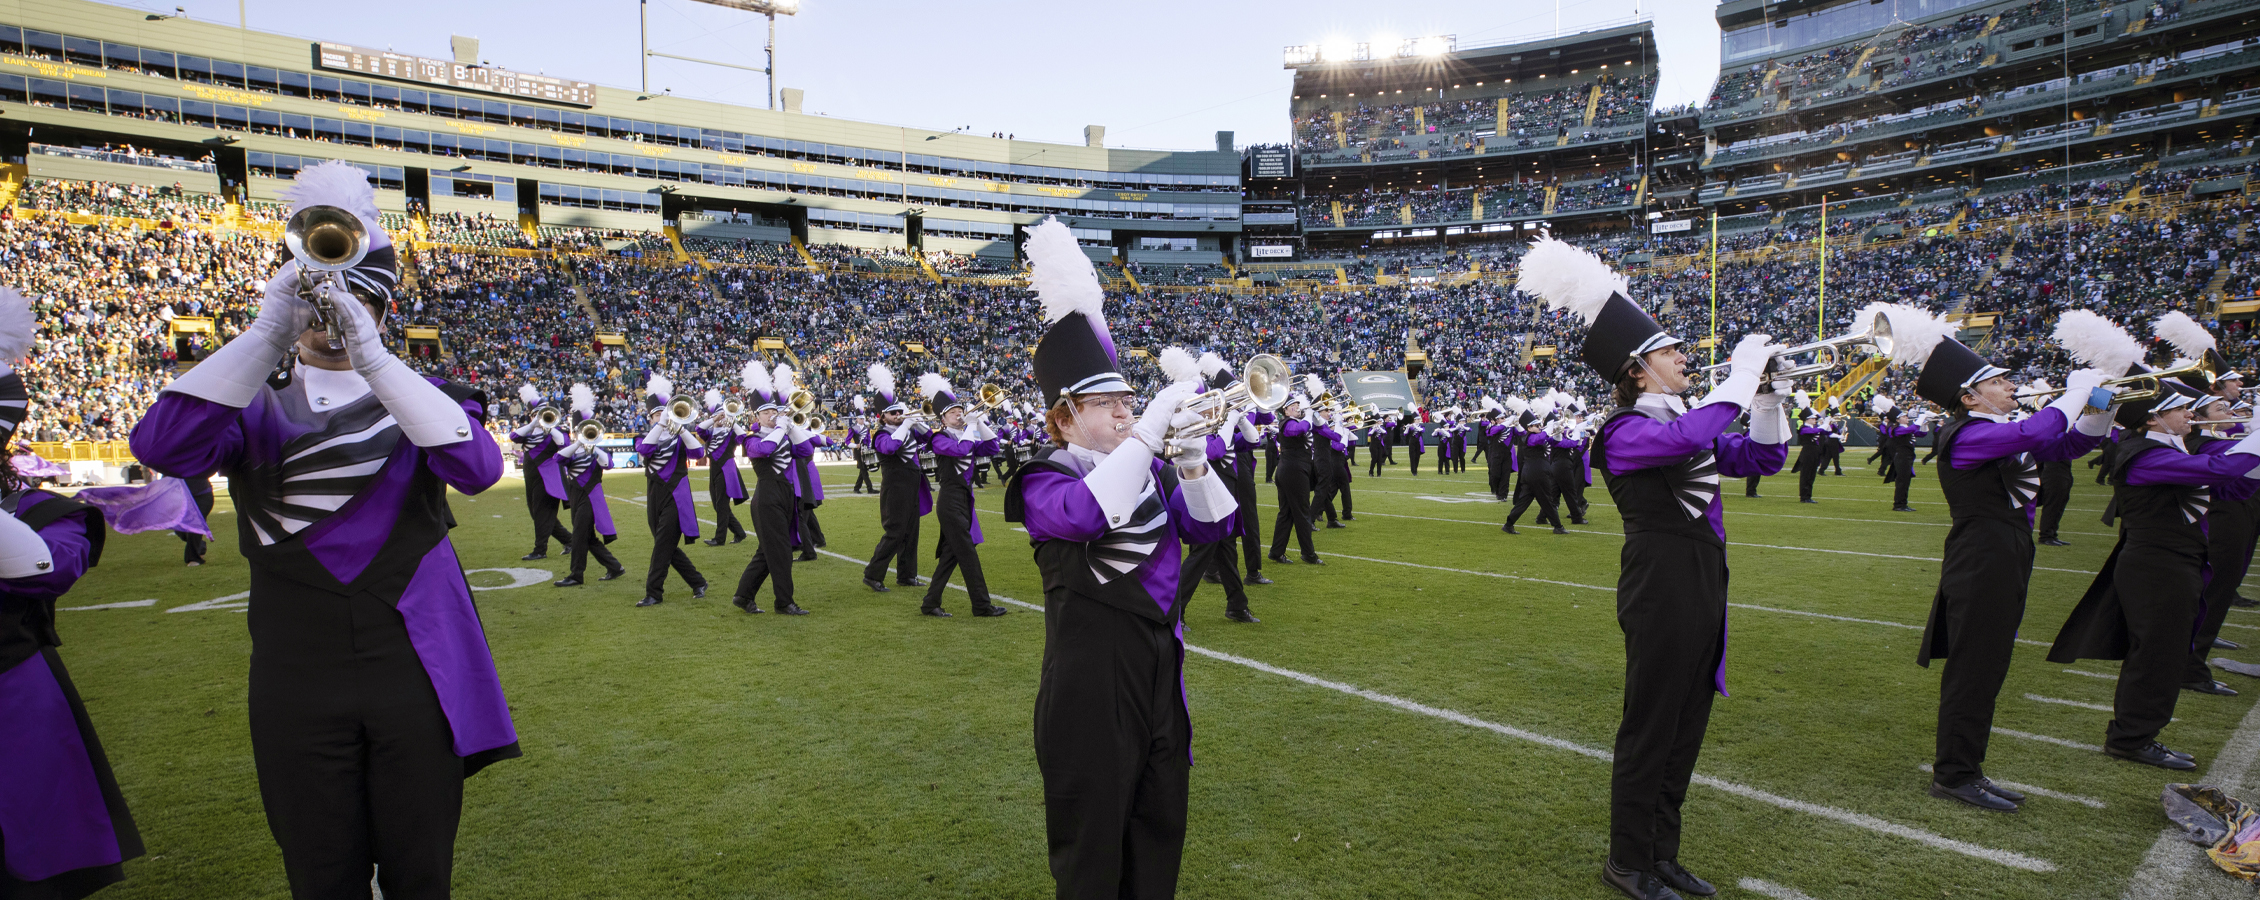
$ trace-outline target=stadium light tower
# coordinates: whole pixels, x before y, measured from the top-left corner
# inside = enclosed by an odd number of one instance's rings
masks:
[[[641,44],[640,64],[642,72],[641,92],[648,94],[648,58],[655,56],[709,65],[764,73],[768,79],[766,106],[773,111],[776,107],[776,80],[775,71],[776,19],[778,15],[795,15],[800,7],[800,0],[693,0],[700,3],[761,14],[768,18],[768,35],[765,47],[765,66],[760,68],[653,51],[648,48],[648,0],[639,0],[639,37]]]

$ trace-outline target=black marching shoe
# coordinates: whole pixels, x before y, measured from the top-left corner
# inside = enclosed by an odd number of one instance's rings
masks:
[[[2245,597],[2240,594],[2232,598],[2231,603],[2232,607],[2245,608],[2260,607],[2260,601],[2253,600]]]
[[[1258,573],[1250,575],[1244,579],[1244,584],[1251,585],[1267,585],[1275,583],[1271,579]],[[2216,641],[2216,646],[2219,646],[2219,641]]]
[[[2047,546],[2071,546],[2070,542],[2064,541],[2057,538],[2047,538],[2039,541],[2040,544]]]
[[[1226,618],[1232,621],[1250,624],[1257,624],[1261,621],[1248,610],[1235,610],[1226,612]]]
[[[1221,580],[1215,571],[1211,570],[1202,577],[1203,582],[1211,584],[1221,584]]]
[[[1688,871],[1674,860],[1664,860],[1658,862],[1654,870],[1656,875],[1673,889],[1684,894],[1699,896],[1711,896],[1716,894],[1716,889],[1712,884]]]
[[[938,607],[928,608],[923,606],[919,611],[921,615],[946,618],[952,616],[952,614]]]
[[[1503,524],[1502,531],[1509,534],[1519,534],[1510,521],[1509,523]]]
[[[2224,638],[2216,638],[2213,643],[2214,649],[2231,650],[2240,650],[2244,648],[2243,644]]]
[[[1315,556],[1302,557],[1301,563],[1308,565],[1325,565],[1324,561],[1320,558]]]
[[[1584,525],[1590,524],[1584,519],[1578,518],[1573,518],[1569,524]]]
[[[605,574],[598,579],[601,581],[608,581],[615,580],[623,576],[626,572],[625,567],[608,570]]]
[[[817,554],[812,550],[808,550],[803,552],[795,557],[795,561],[803,562],[814,561],[818,559]]]
[[[581,586],[584,583],[581,578],[569,576],[552,584],[560,588]]]
[[[2185,683],[2181,686],[2183,690],[2199,693],[2221,696],[2236,696],[2239,692],[2216,679],[2202,682],[2195,682]]]
[[[1915,509],[1909,506],[1895,506],[1891,511],[1898,512],[1915,512]]]
[[[1348,527],[1337,521],[1331,521],[1324,527],[1328,529],[1342,529]]]
[[[707,546],[714,547],[722,546],[724,542],[719,536],[715,538],[703,540],[701,543]]]
[[[1806,504],[1818,504],[1819,501],[1808,498],[1801,498],[1799,502]]]
[[[988,606],[973,609],[972,614],[975,617],[997,617],[1006,615],[1007,611],[1003,606],[993,604]]]
[[[1605,864],[1601,877],[1602,882],[1634,900],[1682,900],[1681,895],[1674,891],[1652,872],[1637,872],[1619,868],[1615,862],[1611,861]]]
[[[2105,751],[2107,755],[2168,770],[2192,770],[2197,768],[2193,758],[2171,751],[2159,742],[2153,741],[2137,751],[2125,751],[2112,747],[2106,746]]]
[[[1977,808],[1999,812],[2016,812],[2019,808],[2018,804],[1989,790],[1981,779],[1957,788],[1947,788],[1934,781],[1928,789],[1931,796],[1958,801]]]
[[[692,596],[696,599],[701,599],[706,595],[708,587],[705,583],[692,587]]]
[[[530,561],[546,559],[547,555],[545,552],[536,551],[520,557],[522,561]]]
[[[647,596],[634,605],[639,608],[660,605],[664,601],[657,597]]]
[[[742,533],[734,536],[729,543],[734,544],[744,542],[748,536]]]
[[[895,583],[897,586],[912,587],[921,587],[929,584],[930,580],[923,577],[915,576],[908,580],[897,579]]]
[[[1291,561],[1283,555],[1271,555],[1266,557],[1271,562],[1279,564],[1290,564]]]
[[[1553,533],[1559,535],[1568,534],[1567,529],[1560,525],[1554,525],[1552,531]]]
[[[2024,793],[2006,788],[1981,775],[1975,783],[1981,786],[1987,791],[2001,798],[2017,804],[2022,804],[2027,798]]]
[[[760,614],[764,612],[752,599],[744,597],[733,597],[731,603],[742,611],[748,614]]]
[[[797,603],[788,600],[775,605],[775,609],[778,614],[799,616],[800,615],[807,615],[808,611],[798,606]]]
[[[891,590],[883,581],[872,579],[867,577],[862,579],[864,585],[873,592],[884,593]]]
[[[1354,516],[1346,514],[1342,516],[1342,521],[1355,521]]]

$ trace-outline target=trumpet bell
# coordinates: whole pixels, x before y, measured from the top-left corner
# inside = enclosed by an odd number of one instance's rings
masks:
[[[601,420],[592,418],[584,421],[575,429],[574,438],[576,442],[592,446],[603,438],[605,425]]]
[[[1261,410],[1270,411],[1281,408],[1290,396],[1293,373],[1283,360],[1272,354],[1259,354],[1250,358],[1242,370],[1241,380],[1252,403]]]
[[[667,411],[669,418],[679,425],[687,425],[695,421],[696,413],[695,407],[688,399],[679,399],[670,404]]]
[[[744,403],[738,399],[732,398],[724,402],[722,409],[723,414],[732,419],[742,418],[746,411]]]
[[[535,411],[533,417],[538,426],[544,429],[555,428],[562,420],[562,414],[553,407],[541,407]]]
[[[1009,398],[1004,389],[994,383],[982,383],[976,390],[977,405],[982,409],[993,409],[1001,406],[1006,403]]]
[[[314,205],[303,208],[289,218],[284,227],[284,241],[293,258],[306,268],[332,272],[349,269],[360,264],[369,252],[371,239],[366,226],[358,217],[340,206]]]

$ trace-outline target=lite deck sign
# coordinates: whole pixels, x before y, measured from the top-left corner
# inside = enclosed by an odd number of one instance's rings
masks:
[[[461,65],[450,61],[421,57],[321,41],[315,45],[316,64],[319,68],[344,71],[466,90],[471,90],[586,107],[593,106],[594,90],[593,84],[493,68]]]

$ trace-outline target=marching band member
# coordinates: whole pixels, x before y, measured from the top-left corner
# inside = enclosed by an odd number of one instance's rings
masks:
[[[2186,437],[2198,391],[2166,378],[2153,398],[2121,404],[2115,418],[2127,431],[2105,472],[2114,488],[2113,508],[2120,523],[2119,542],[2057,637],[2047,659],[2066,663],[2086,658],[2123,660],[2104,749],[2111,756],[2178,771],[2196,768],[2190,755],[2168,749],[2157,738],[2173,715],[2204,593],[2209,557],[2207,520],[2214,490],[2260,473],[2260,439],[2248,436],[2218,453],[2190,453]],[[2072,319],[2084,328],[2135,348],[2117,358],[2140,359],[2140,346],[2123,330],[2086,310],[2073,310],[2059,319],[2059,334]]]
[[[1832,466],[1834,476],[1842,476],[1841,459],[1846,448],[1844,439],[1849,430],[1849,425],[1841,414],[1841,398],[1832,395],[1828,399],[1829,412],[1824,416],[1824,425],[1830,432],[1824,443],[1825,454],[1820,468],[1826,469]]]
[[[1234,528],[1239,537],[1244,567],[1242,582],[1251,585],[1267,585],[1274,582],[1260,573],[1263,555],[1260,517],[1256,513],[1256,451],[1266,440],[1262,428],[1277,419],[1272,412],[1252,408],[1238,417],[1226,431],[1230,453],[1216,458],[1224,462],[1224,471],[1238,507],[1244,513],[1235,517]],[[1214,353],[1204,353],[1199,360],[1200,370],[1209,381],[1211,388],[1221,390],[1238,380],[1223,360]]]
[[[1311,451],[1314,497],[1311,501],[1311,517],[1314,529],[1321,512],[1327,520],[1326,528],[1342,528],[1334,508],[1333,499],[1343,488],[1343,478],[1348,468],[1342,461],[1345,437],[1338,420],[1339,411],[1314,410],[1312,418]],[[1314,398],[1326,392],[1324,382],[1317,375],[1305,375],[1305,388]]]
[[[1282,461],[1274,483],[1277,489],[1278,507],[1274,522],[1272,543],[1268,556],[1269,561],[1284,564],[1289,562],[1285,555],[1290,530],[1299,543],[1302,563],[1323,565],[1315,549],[1310,505],[1314,467],[1313,444],[1321,438],[1315,432],[1309,409],[1309,395],[1296,391],[1281,409],[1283,420],[1276,437]]]
[[[1570,514],[1570,524],[1586,525],[1587,503],[1584,490],[1590,479],[1589,440],[1581,412],[1569,412],[1564,417],[1561,437],[1556,440],[1553,450],[1553,469],[1551,473],[1555,494]],[[1557,402],[1567,404],[1577,402],[1565,395]],[[1557,528],[1560,524],[1557,512],[1555,519]]]
[[[1461,470],[1459,457],[1465,446],[1461,443],[1462,427],[1457,414],[1453,409],[1446,409],[1442,414],[1442,421],[1436,430],[1439,436],[1436,465],[1439,474],[1453,474]]]
[[[996,453],[996,433],[988,426],[985,413],[971,413],[945,377],[931,371],[920,376],[918,388],[941,418],[941,428],[929,436],[928,445],[936,460],[939,495],[935,504],[939,535],[936,546],[936,567],[921,605],[921,615],[950,617],[942,607],[942,597],[952,573],[961,571],[971,600],[972,614],[977,617],[1003,616],[1007,610],[990,600],[977,546],[984,541],[973,499],[974,458]]]
[[[762,370],[758,361],[749,362],[742,374],[756,406],[752,431],[743,447],[757,477],[748,517],[753,519],[757,548],[741,574],[731,603],[749,615],[763,613],[755,599],[765,579],[772,582],[774,608],[783,615],[804,615],[808,612],[796,604],[792,569],[801,502],[791,474],[799,459],[796,450],[806,438],[806,430],[792,422],[781,399],[791,397],[790,378],[778,379],[776,370]]]
[[[1625,280],[1595,256],[1550,237],[1541,237],[1521,261],[1517,289],[1544,298],[1551,308],[1574,310],[1588,326],[1582,360],[1616,387],[1617,408],[1597,431],[1594,453],[1626,531],[1618,589],[1618,619],[1626,635],[1626,689],[1613,763],[1610,852],[1601,878],[1610,886],[1638,900],[1662,900],[1676,891],[1708,896],[1716,889],[1679,865],[1681,807],[1708,722],[1713,690],[1723,692],[1728,584],[1719,478],[1776,473],[1786,457],[1787,424],[1780,393],[1758,394],[1759,380],[1776,347],[1762,334],[1745,336],[1730,357],[1730,376],[1691,409],[1678,396],[1691,384],[1681,343],[1624,296]],[[1745,408],[1754,413],[1748,435],[1725,432]]]
[[[873,426],[872,449],[883,472],[878,503],[883,534],[863,572],[863,584],[873,592],[890,592],[884,580],[890,560],[897,569],[896,585],[911,587],[922,585],[917,574],[917,550],[921,518],[933,510],[932,487],[922,465],[930,432],[923,421],[908,421],[909,406],[897,399],[896,377],[890,367],[875,362],[867,371],[868,382],[882,406],[878,423]]]
[[[708,389],[702,397],[707,417],[696,429],[707,447],[706,457],[709,462],[709,499],[715,515],[716,535],[703,543],[710,546],[741,542],[746,538],[746,530],[731,507],[746,501],[747,493],[735,461],[736,453],[744,436],[741,424],[722,415],[724,400],[720,390]]]
[[[655,542],[647,570],[645,596],[636,604],[639,608],[662,604],[667,575],[671,569],[681,575],[692,590],[694,599],[703,598],[709,584],[682,548],[698,539],[699,520],[688,482],[689,460],[703,455],[706,449],[697,434],[672,416],[672,381],[654,372],[647,378],[646,395],[651,402],[650,429],[634,446],[641,456],[647,480],[647,522]]]
[[[1505,533],[1518,534],[1513,525],[1536,499],[1540,508],[1537,522],[1552,525],[1554,534],[1568,534],[1559,518],[1553,459],[1556,440],[1551,427],[1555,418],[1555,400],[1548,395],[1532,401],[1522,416],[1523,437],[1518,457],[1520,465],[1520,480],[1514,504],[1502,528]]]
[[[803,389],[794,370],[789,366],[780,364],[771,371],[775,386],[774,397],[780,405],[781,414],[792,427],[793,443],[789,449],[793,459],[788,478],[796,496],[796,519],[793,533],[794,545],[799,551],[798,561],[815,561],[818,557],[815,549],[827,545],[815,511],[824,501],[823,487],[814,460],[816,452],[829,444],[829,439],[809,426],[814,424],[814,412],[808,423],[792,422],[788,403],[790,398]]]
[[[1227,539],[1236,507],[1230,490],[1207,463],[1205,440],[1171,446],[1167,432],[1199,422],[1198,414],[1178,411],[1195,387],[1182,382],[1160,391],[1142,417],[1132,412],[1130,385],[1119,375],[1100,305],[1104,298],[1093,270],[1063,225],[1049,219],[1032,230],[1028,245],[1034,284],[1051,324],[1036,349],[1032,368],[1051,406],[1045,424],[1062,446],[1025,465],[1007,488],[1006,520],[1026,525],[1044,585],[1046,642],[1035,712],[1035,750],[1044,785],[1050,866],[1058,898],[1173,897],[1182,856],[1188,799],[1191,729],[1183,682],[1182,602],[1178,598],[1181,543],[1204,544]]]
[[[2182,679],[2183,690],[2232,697],[2238,692],[2216,679],[2207,661],[2251,565],[2256,540],[2260,540],[2260,516],[2256,516],[2254,495],[2260,488],[2260,480],[2238,479],[2216,486],[2206,515],[2207,573],[2200,607],[2202,611]],[[2230,418],[2236,386],[2211,332],[2184,313],[2173,310],[2154,322],[2154,334],[2169,343],[2182,356],[2174,361],[2176,368],[2199,357],[2211,361],[2224,376],[2204,385],[2207,395],[2192,405],[2196,418],[2212,420]],[[2219,454],[2235,446],[2236,439],[2226,430],[2237,423],[2194,429],[2185,440],[2191,453]]]
[[[1418,476],[1421,458],[1427,451],[1426,433],[1427,429],[1422,420],[1422,414],[1418,406],[1407,405],[1407,421],[1401,430],[1409,458],[1409,473],[1414,476]]]
[[[593,554],[606,571],[600,580],[609,581],[624,576],[625,568],[605,546],[616,539],[616,531],[603,490],[604,473],[610,468],[609,454],[591,443],[570,439],[560,430],[544,439],[564,447],[556,456],[574,523],[570,544],[570,568],[567,577],[555,583],[558,588],[582,585],[587,557]],[[576,383],[569,388],[570,413],[577,422],[585,423],[593,418],[595,404],[593,391],[586,384]]]
[[[1891,397],[1879,394],[1870,400],[1870,407],[1878,416],[1878,452],[1882,457],[1882,479],[1895,485],[1893,512],[1914,512],[1908,501],[1915,460],[1913,442],[1920,429],[1907,423],[1906,412]]]
[[[225,473],[240,522],[241,548],[250,568],[249,734],[264,807],[295,897],[367,895],[372,878],[388,897],[446,896],[465,779],[491,762],[520,755],[508,707],[449,530],[447,488],[477,495],[501,478],[501,455],[485,425],[487,398],[476,390],[419,376],[383,347],[383,324],[398,282],[396,256],[382,227],[366,172],[343,162],[329,162],[302,170],[289,191],[294,216],[315,205],[342,207],[358,219],[371,247],[359,265],[323,281],[319,301],[342,335],[333,342],[298,289],[313,276],[291,259],[268,282],[261,313],[251,327],[170,384],[131,435],[133,455],[155,470],[178,477]],[[297,364],[278,373],[275,366],[296,344]]]
[[[560,480],[555,455],[560,446],[545,441],[546,431],[536,422],[530,421],[511,432],[512,441],[519,446],[520,467],[530,516],[534,524],[536,547],[520,559],[526,561],[546,559],[549,542],[554,538],[563,546],[570,544],[570,533],[558,522],[557,512],[560,502],[567,498]],[[519,398],[530,410],[541,406],[541,395],[531,384],[519,387]]]
[[[1389,457],[1389,427],[1386,421],[1377,419],[1365,429],[1364,436],[1369,455],[1369,477],[1380,477],[1382,468]]]
[[[1333,474],[1317,504],[1328,516],[1329,528],[1343,527],[1335,519],[1333,499],[1337,497],[1341,500],[1340,521],[1355,521],[1352,489],[1354,454],[1354,430],[1347,425],[1345,411],[1338,408],[1326,415],[1326,423],[1321,426],[1327,438],[1325,445],[1332,457]]]
[[[2032,533],[2040,460],[2074,460],[2099,443],[2111,420],[2108,411],[2082,412],[2105,373],[2093,368],[2072,373],[2066,393],[2031,418],[2015,421],[2017,387],[2006,369],[1991,364],[1950,336],[1956,327],[1942,317],[1909,305],[1871,304],[1858,320],[1884,315],[1893,336],[1891,363],[1917,370],[1916,394],[1951,412],[1937,434],[1938,476],[1953,521],[1945,543],[1941,575],[1916,662],[1927,668],[1933,659],[1943,659],[1931,795],[1994,811],[2015,811],[2025,796],[1988,780],[1983,769],[1998,695],[2009,668],[2024,609],[2034,557]]]
[[[61,643],[55,625],[55,602],[100,560],[106,534],[103,517],[93,505],[28,486],[12,465],[0,464],[0,759],[6,759],[10,776],[0,780],[0,832],[5,832],[5,865],[0,867],[0,898],[80,898],[123,880],[122,861],[142,856],[145,849],[87,710],[57,651]],[[11,288],[0,288],[0,447],[14,436],[27,411],[28,390],[14,367],[31,349],[35,326],[29,300]]]
[[[1486,454],[1487,484],[1496,501],[1507,501],[1511,495],[1510,483],[1514,469],[1514,450],[1511,445],[1510,430],[1506,423],[1506,408],[1498,401],[1486,395],[1480,402],[1484,412],[1480,435]]]
[[[1811,407],[1809,395],[1801,391],[1795,397],[1804,421],[1797,431],[1798,452],[1791,469],[1798,474],[1799,496],[1800,503],[1817,503],[1812,496],[1814,482],[1825,466],[1828,455],[1827,439],[1830,435],[1818,411]]]
[[[856,465],[857,477],[850,493],[878,493],[870,477],[876,464],[876,455],[872,450],[871,444],[878,430],[868,416],[868,400],[864,395],[858,394],[851,400],[857,415],[847,430],[847,440]]]

